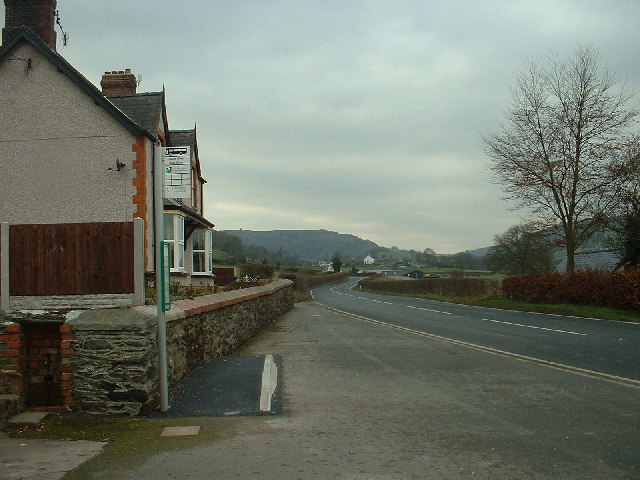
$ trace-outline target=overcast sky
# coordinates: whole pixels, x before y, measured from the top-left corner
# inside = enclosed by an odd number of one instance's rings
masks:
[[[58,0],[62,28],[70,35],[67,47],[60,45],[57,51],[97,86],[104,71],[130,68],[143,78],[138,91],[160,91],[165,84],[170,128],[185,129],[197,124],[200,157],[205,180],[205,215],[221,230],[324,229],[353,234],[384,246],[449,253],[491,245],[494,235],[521,221],[502,198],[499,186],[492,184],[481,136],[495,132],[509,104],[511,86],[518,70],[525,67],[528,59],[571,55],[580,44],[598,48],[604,66],[619,74],[633,90],[640,86],[640,0],[621,0],[439,1],[357,0],[226,1],[206,0],[112,0],[108,1]]]

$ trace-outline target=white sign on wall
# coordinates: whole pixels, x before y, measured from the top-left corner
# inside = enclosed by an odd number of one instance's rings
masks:
[[[163,194],[164,198],[190,198],[192,181],[191,174],[191,158],[189,145],[182,147],[163,147],[163,154],[164,182]]]

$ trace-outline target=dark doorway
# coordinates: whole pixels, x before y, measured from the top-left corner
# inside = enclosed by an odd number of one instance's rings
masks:
[[[24,348],[22,362],[26,402],[27,407],[38,407],[59,406],[63,404],[61,384],[62,365],[61,360],[61,342],[60,323],[23,323],[22,327],[24,335]]]

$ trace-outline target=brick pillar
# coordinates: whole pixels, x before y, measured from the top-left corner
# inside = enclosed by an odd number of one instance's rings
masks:
[[[4,0],[5,6],[5,26],[2,30],[2,44],[6,43],[10,37],[14,35],[16,31],[23,26],[27,27],[40,37],[54,50],[56,50],[56,33],[54,27],[56,6],[57,0]]]
[[[62,368],[61,381],[61,385],[63,401],[62,402],[64,407],[68,408],[72,405],[73,395],[73,369],[72,358],[75,353],[73,346],[73,342],[76,338],[76,334],[72,332],[71,327],[67,324],[60,325],[60,332],[62,336],[61,343],[61,364]]]
[[[24,384],[20,366],[21,353],[24,346],[22,333],[20,324],[13,324],[0,325],[0,394],[16,394],[22,397],[24,393]]]

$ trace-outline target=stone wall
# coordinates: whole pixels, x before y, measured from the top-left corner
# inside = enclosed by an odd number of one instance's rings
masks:
[[[72,395],[70,404],[71,410],[91,413],[126,414],[133,415],[149,413],[159,405],[159,379],[156,306],[145,306],[125,309],[95,310],[78,312],[69,316],[66,322],[75,336],[72,345],[74,353],[72,357]],[[293,307],[293,283],[288,280],[280,280],[266,285],[174,302],[171,311],[166,313],[167,326],[168,384],[172,386],[201,363],[212,358],[228,354],[278,319]]]

